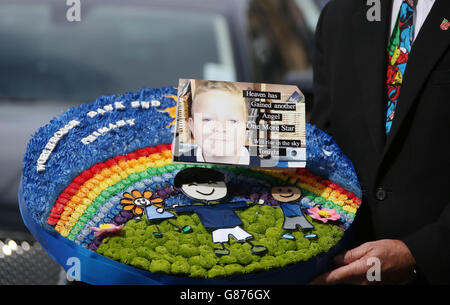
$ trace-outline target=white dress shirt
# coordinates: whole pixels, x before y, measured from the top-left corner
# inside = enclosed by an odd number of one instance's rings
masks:
[[[415,10],[414,18],[413,22],[414,26],[414,40],[415,40],[430,11],[436,0],[416,0],[417,4]],[[403,0],[394,0],[393,3],[391,23],[391,29],[390,33],[392,34],[399,12]],[[444,0],[449,2],[450,0]]]

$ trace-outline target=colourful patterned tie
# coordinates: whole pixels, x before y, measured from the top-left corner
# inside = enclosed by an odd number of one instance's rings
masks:
[[[387,88],[388,102],[386,108],[386,134],[389,134],[394,117],[398,99],[409,54],[411,50],[411,46],[413,42],[414,34],[413,18],[414,14],[414,0],[403,0],[392,35],[387,48],[389,59],[387,74]]]

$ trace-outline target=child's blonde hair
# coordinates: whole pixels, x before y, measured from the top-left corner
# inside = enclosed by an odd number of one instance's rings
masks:
[[[242,90],[237,87],[234,83],[230,82],[216,81],[201,80],[196,82],[195,93],[194,91],[193,98],[189,101],[188,110],[188,116],[192,118],[192,112],[193,102],[197,96],[202,93],[207,92],[211,90],[217,90],[229,93],[235,95],[237,95],[242,98],[243,104],[244,113],[244,117],[248,117],[248,112],[247,105],[244,98],[243,99]]]

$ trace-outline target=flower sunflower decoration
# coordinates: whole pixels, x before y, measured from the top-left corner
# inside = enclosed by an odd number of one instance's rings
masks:
[[[144,208],[150,205],[155,205],[158,209],[163,207],[162,203],[164,199],[158,198],[151,199],[154,193],[148,190],[147,190],[142,193],[137,190],[133,190],[131,193],[125,192],[120,202],[123,205],[123,209],[127,211],[132,211],[135,216],[142,217],[144,210]]]

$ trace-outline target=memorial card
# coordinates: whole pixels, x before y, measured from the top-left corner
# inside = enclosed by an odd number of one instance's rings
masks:
[[[173,148],[173,161],[187,163],[222,164],[270,168],[306,167],[305,97],[296,86],[271,84],[180,79],[179,81],[176,126],[175,130]]]

